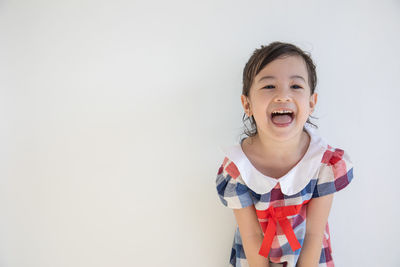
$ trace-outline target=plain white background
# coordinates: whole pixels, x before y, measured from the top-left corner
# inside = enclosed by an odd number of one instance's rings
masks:
[[[400,184],[398,170],[399,132],[398,117],[400,81],[400,1],[145,1],[10,1],[2,0],[0,7],[0,267],[174,266],[213,267],[227,266],[235,224],[233,212],[220,204],[215,187],[215,178],[223,157],[217,146],[237,141],[243,129],[243,111],[240,101],[243,68],[254,49],[276,40],[291,42],[311,53],[317,67],[319,97],[315,114],[320,133],[334,146],[347,150],[354,163],[354,180],[346,189],[336,194],[329,218],[334,259],[338,267],[400,266],[398,193]]]

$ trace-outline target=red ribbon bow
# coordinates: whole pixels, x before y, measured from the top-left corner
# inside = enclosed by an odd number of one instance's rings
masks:
[[[294,251],[302,247],[301,246],[295,235],[287,216],[295,215],[298,214],[302,206],[308,202],[309,200],[299,205],[276,207],[272,206],[265,210],[256,210],[257,216],[260,219],[267,219],[267,222],[260,222],[260,224],[264,233],[264,238],[260,249],[259,254],[267,258],[276,232],[276,225],[278,221],[283,230],[293,251]]]

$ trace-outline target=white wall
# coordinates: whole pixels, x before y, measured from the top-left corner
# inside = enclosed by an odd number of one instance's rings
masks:
[[[220,203],[215,188],[215,177],[223,158],[218,149],[219,145],[236,141],[242,130],[241,76],[244,65],[255,48],[276,40],[289,41],[312,53],[318,72],[317,124],[321,133],[331,144],[346,149],[354,161],[354,179],[348,187],[336,195],[329,219],[332,236],[333,256],[337,266],[399,266],[399,211],[397,198],[400,181],[398,172],[400,73],[400,1],[167,1],[10,1],[2,0],[0,7],[0,266],[13,267],[162,266],[227,267],[235,224],[233,213]]]

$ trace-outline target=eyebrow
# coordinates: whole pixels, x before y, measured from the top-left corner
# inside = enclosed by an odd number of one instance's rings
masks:
[[[277,77],[273,76],[265,76],[261,78],[260,78],[258,82],[260,82],[267,79],[274,79]],[[290,76],[291,80],[293,78],[297,78],[301,79],[305,82],[306,82],[304,78],[302,76],[298,75],[294,75]]]

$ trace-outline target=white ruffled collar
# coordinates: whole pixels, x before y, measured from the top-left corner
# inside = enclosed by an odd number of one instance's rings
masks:
[[[312,178],[316,178],[320,167],[323,155],[329,146],[326,140],[319,136],[315,129],[311,128],[312,127],[305,123],[305,129],[309,134],[311,138],[309,147],[301,160],[287,173],[278,179],[267,176],[258,171],[251,163],[243,151],[240,143],[228,146],[219,146],[220,150],[236,165],[245,184],[252,190],[258,194],[264,194],[270,192],[276,185],[279,181],[283,194],[288,195],[293,195],[301,191],[309,183]]]

